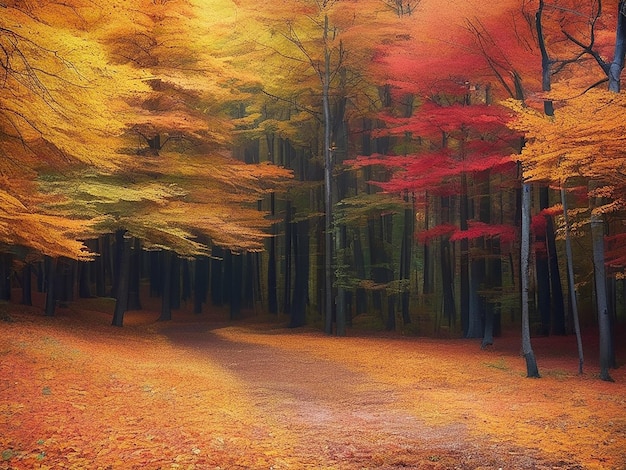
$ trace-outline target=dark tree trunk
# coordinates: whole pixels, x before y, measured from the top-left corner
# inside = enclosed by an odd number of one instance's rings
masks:
[[[546,244],[550,281],[551,309],[551,333],[557,335],[566,335],[565,320],[565,306],[558,260],[553,220],[552,216],[546,216]],[[546,192],[540,198],[542,201],[542,209],[549,207],[548,192],[548,188],[541,188],[541,193]]]
[[[527,370],[527,377],[532,378],[539,378],[540,376],[534,352],[531,345],[528,300],[529,293],[530,267],[530,234],[531,212],[531,188],[529,184],[522,183],[522,191],[521,210],[522,220],[520,256],[520,270],[521,282],[520,282],[522,302],[522,353],[525,359]]]
[[[431,248],[428,243],[425,243],[423,249],[423,290],[424,295],[431,294],[434,292],[434,286],[433,277],[431,269],[432,264],[431,259]],[[429,198],[428,194],[425,194],[424,220],[425,224],[424,229],[426,231],[430,228],[429,217]]]
[[[537,306],[539,311],[541,322],[541,330],[543,336],[548,336],[551,330],[551,315],[550,292],[549,263],[546,253],[538,253],[536,257],[537,295]],[[540,246],[543,245],[545,246],[546,240],[545,234],[536,235],[536,241]]]
[[[609,375],[609,370],[612,366],[613,350],[613,345],[611,327],[611,320],[608,307],[606,283],[606,277],[604,251],[604,223],[601,215],[592,211],[591,220],[591,228],[593,256],[597,311],[599,329],[600,363],[600,378],[605,381],[613,381],[613,378]]]
[[[254,308],[256,297],[259,291],[258,278],[258,253],[246,253],[244,263],[242,305],[246,308]]]
[[[129,280],[129,292],[127,310],[142,310],[140,291],[141,281],[141,260],[142,252],[141,243],[138,238],[134,238],[131,244]]]
[[[170,301],[170,305],[171,309],[181,309],[181,259],[177,254],[172,252],[170,261],[171,267],[171,272]]]
[[[150,275],[149,279],[150,293],[150,297],[160,297],[161,295],[163,286],[162,285],[162,255],[161,251],[151,250],[149,253],[149,265]]]
[[[105,244],[105,236],[100,236],[96,241],[98,247],[97,251],[99,254],[94,261],[95,278],[96,296],[99,297],[105,297],[107,292],[106,285],[106,278],[105,257],[106,251],[104,246]]]
[[[170,321],[172,318],[172,293],[174,262],[173,257],[174,259],[175,254],[168,250],[164,250],[162,253],[162,281],[161,304],[161,312],[158,321]]]
[[[115,231],[114,238],[113,255],[111,261],[112,265],[111,274],[112,281],[111,296],[117,298],[117,289],[119,285],[118,277],[121,271],[122,258],[124,255],[125,235],[126,231],[122,229]]]
[[[0,300],[8,301],[11,297],[11,274],[12,258],[11,254],[5,253],[0,254]]]
[[[212,249],[211,266],[210,274],[211,278],[211,301],[214,306],[219,306],[223,305],[223,291],[222,287],[223,281],[223,261],[224,251],[220,246],[214,245]]]
[[[91,283],[92,271],[94,267],[93,262],[79,262],[78,266],[79,288],[78,286],[79,294],[79,298],[92,298]]]
[[[401,245],[400,268],[400,278],[403,283],[401,298],[401,310],[403,325],[411,324],[410,307],[410,290],[411,268],[413,237],[413,232],[414,210],[407,208],[404,210],[403,235]],[[405,202],[409,204],[409,196],[405,194]]]
[[[470,263],[470,275],[469,298],[469,302],[468,329],[465,336],[467,338],[481,338],[484,333],[484,323],[483,319],[485,310],[484,307],[483,299],[478,293],[480,289],[480,284],[484,279],[484,264],[481,259],[472,259]]]
[[[454,259],[452,255],[452,248],[448,236],[443,236],[440,242],[440,262],[443,298],[443,315],[450,326],[456,318],[456,308],[454,296]],[[441,197],[441,212],[442,222],[450,222],[450,197]]]
[[[287,200],[285,208],[285,218],[284,222],[285,226],[284,237],[285,241],[284,262],[283,287],[284,291],[283,302],[283,312],[289,316],[291,313],[292,279],[292,233],[293,229],[292,218],[292,212],[291,201]]]
[[[230,307],[230,319],[235,320],[239,318],[241,314],[242,280],[243,282],[243,255],[239,254],[234,254],[230,253],[231,264],[231,284]]]
[[[469,242],[467,238],[462,238],[459,243],[460,247],[460,313],[462,332],[464,337],[468,338],[470,330],[470,269]],[[461,176],[460,216],[460,230],[468,230],[469,209],[467,176],[464,172]]]
[[[355,266],[354,266],[356,273],[357,279],[364,280],[367,278],[366,273],[363,249],[362,246],[360,229],[357,226],[354,230],[353,241],[353,257]],[[355,314],[359,315],[367,312],[367,291],[361,287],[357,287],[356,292],[356,296]]]
[[[45,269],[46,289],[45,316],[54,316],[56,307],[56,290],[57,268],[58,259],[47,256],[45,258]]]
[[[194,279],[194,313],[198,314],[202,313],[202,305],[206,302],[208,290],[209,274],[209,261],[207,257],[201,256],[195,260]]]
[[[268,255],[268,299],[268,307],[269,313],[276,314],[278,313],[278,297],[276,255],[276,237],[274,236],[270,237]],[[273,217],[275,214],[275,196],[273,192],[270,197],[270,212]]]
[[[294,292],[292,309],[289,326],[291,328],[300,327],[306,325],[306,312],[308,301],[308,295],[309,273],[310,266],[309,257],[309,223],[306,219],[296,223],[293,241],[295,257],[295,269]]]
[[[131,242],[131,238],[124,236],[125,230],[121,230],[116,233],[116,238],[117,242],[120,246],[115,250],[119,252],[119,258],[118,271],[114,277],[116,280],[115,293],[116,291],[116,301],[112,324],[114,326],[122,327],[125,312],[128,310],[128,303],[130,279]]]
[[[454,277],[453,272],[454,261],[452,256],[450,243],[447,237],[443,237],[440,243],[440,256],[442,283],[443,295],[443,314],[449,325],[451,325],[456,317],[456,309],[454,297]]]
[[[223,253],[223,279],[224,281],[222,285],[223,289],[223,297],[224,303],[230,303],[232,299],[233,293],[232,278],[233,280],[233,255],[229,249],[225,249]]]
[[[26,262],[22,270],[22,274],[21,278],[22,282],[22,305],[26,305],[31,306],[32,304],[32,265]]]

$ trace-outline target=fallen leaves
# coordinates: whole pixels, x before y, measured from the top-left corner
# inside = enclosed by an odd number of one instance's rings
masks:
[[[0,469],[45,468],[144,469],[355,468],[487,468],[531,466],[538,468],[617,468],[626,463],[623,453],[626,443],[626,377],[620,368],[614,375],[619,382],[609,385],[590,376],[579,377],[568,371],[568,355],[551,351],[541,338],[535,346],[542,361],[544,378],[538,381],[525,380],[516,338],[499,339],[490,350],[482,350],[473,341],[439,341],[420,338],[370,337],[331,338],[310,330],[291,330],[237,326],[214,328],[197,317],[186,318],[184,323],[155,323],[150,312],[141,313],[122,330],[109,327],[108,317],[91,312],[62,310],[57,318],[47,319],[32,312],[11,313],[14,321],[0,327],[0,429]]]

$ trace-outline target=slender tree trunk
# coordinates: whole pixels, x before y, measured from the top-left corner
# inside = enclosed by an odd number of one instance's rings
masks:
[[[130,262],[129,283],[128,310],[142,310],[140,293],[141,279],[141,268],[140,270],[142,252],[140,239],[134,237],[131,245]]]
[[[212,253],[210,265],[210,274],[211,278],[210,282],[211,288],[211,301],[214,306],[219,306],[223,305],[223,290],[222,286],[223,282],[223,261],[224,251],[220,246],[214,245],[212,248]]]
[[[94,261],[95,281],[96,297],[106,297],[106,281],[105,254],[105,250],[104,246],[105,242],[105,235],[99,237],[96,241],[98,248],[97,247],[98,257],[97,255]]]
[[[11,299],[11,277],[12,255],[8,253],[2,253],[0,256],[0,299],[7,301]]]
[[[88,298],[92,297],[91,288],[91,273],[93,266],[93,262],[79,262],[78,266],[79,298]]]
[[[309,262],[309,223],[306,219],[296,223],[294,233],[294,238],[293,242],[295,257],[295,268],[294,295],[289,327],[292,328],[304,326],[306,322],[306,311],[308,298]]]
[[[325,334],[332,334],[333,326],[333,290],[334,286],[332,265],[333,259],[333,224],[332,201],[332,157],[330,96],[330,51],[327,44],[329,26],[328,23],[328,15],[325,15],[323,36],[324,44],[324,68],[322,80],[322,94],[324,129],[324,183],[325,217],[325,237],[324,241],[325,249],[325,258],[324,262],[325,270]]]
[[[285,242],[283,286],[284,291],[283,300],[283,312],[288,315],[291,315],[292,290],[292,241],[293,235],[292,210],[291,201],[286,201],[285,210],[285,217],[284,222],[285,226],[284,235]]]
[[[626,3],[624,0],[620,0],[618,7],[616,33],[616,40],[614,50],[614,59],[610,65],[608,73],[609,83],[609,90],[615,92],[620,92],[621,87],[620,80],[622,71],[624,67],[626,48]]]
[[[527,370],[527,377],[534,378],[540,377],[534,353],[531,344],[529,314],[529,306],[528,302],[530,278],[530,244],[531,200],[531,186],[523,182],[522,193],[522,207],[521,211],[522,215],[521,246],[520,250],[521,258],[520,262],[521,270],[522,310],[522,351],[526,362]]]
[[[171,253],[171,284],[170,303],[171,309],[181,309],[181,258],[175,253]]]
[[[276,235],[274,232],[269,241],[268,260],[268,307],[269,313],[276,314],[278,313],[278,288],[276,254]],[[270,196],[270,212],[271,216],[275,216],[275,195],[273,192]],[[276,231],[273,227],[272,232]]]
[[[564,187],[561,187],[561,199],[563,208],[565,232],[566,255],[568,274],[568,280],[571,303],[575,333],[577,341],[577,347],[579,359],[578,373],[582,375],[583,371],[584,357],[578,310],[578,306],[577,299],[573,266],[573,258],[570,233],[569,228],[569,220],[567,202],[566,191]]]
[[[158,321],[168,321],[172,319],[172,298],[173,264],[173,258],[175,254],[168,250],[164,250],[162,253],[162,278],[161,301],[161,312]]]
[[[32,304],[32,265],[26,262],[22,270],[22,302],[21,300],[22,305],[26,305],[31,306]]]
[[[414,210],[411,208],[404,209],[403,233],[401,245],[400,268],[400,278],[403,283],[401,298],[401,310],[403,325],[411,324],[410,307],[410,289],[411,267],[414,225]],[[409,196],[407,193],[404,198],[406,203],[409,204]]]
[[[608,306],[604,251],[604,225],[602,214],[598,213],[592,206],[591,221],[591,230],[593,253],[596,300],[599,330],[600,356],[600,378],[605,381],[614,381],[608,372],[612,364],[613,351],[612,353],[611,322]]]
[[[46,289],[45,312],[45,316],[54,316],[56,307],[56,291],[57,269],[58,259],[47,256],[45,258],[45,275],[47,282]]]
[[[124,315],[128,308],[128,303],[130,279],[131,240],[131,238],[124,236],[125,230],[120,230],[116,239],[121,245],[118,249],[119,255],[118,274],[115,276],[116,282],[115,290],[116,294],[116,301],[112,324],[114,326],[122,327],[123,323]]]
[[[194,313],[198,314],[202,313],[202,305],[206,302],[207,296],[209,277],[209,259],[205,256],[201,256],[195,260],[194,289]]]
[[[238,253],[231,253],[231,287],[230,310],[230,320],[235,320],[241,317],[241,308],[243,272],[243,255]]]

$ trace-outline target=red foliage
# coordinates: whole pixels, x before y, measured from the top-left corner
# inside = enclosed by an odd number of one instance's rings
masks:
[[[430,229],[422,231],[417,233],[417,237],[418,241],[425,244],[429,243],[432,239],[443,236],[448,236],[457,231],[459,229],[455,226],[450,224],[440,224]]]
[[[478,221],[468,221],[468,229],[455,232],[450,238],[451,241],[455,241],[463,239],[474,239],[482,237],[498,237],[502,243],[509,243],[515,241],[517,231],[516,227],[509,225],[493,225]]]
[[[626,233],[621,233],[606,237],[607,247],[608,248],[605,254],[606,258],[606,264],[611,267],[616,268],[622,268],[626,267]]]
[[[536,214],[538,215],[533,216],[531,220],[531,229],[532,233],[537,234],[545,234],[547,226],[547,220],[545,216],[541,214]]]

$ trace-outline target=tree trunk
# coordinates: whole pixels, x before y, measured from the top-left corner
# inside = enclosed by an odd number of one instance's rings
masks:
[[[291,328],[304,326],[306,322],[306,311],[308,300],[308,287],[310,262],[309,261],[309,223],[306,219],[296,223],[293,242],[295,257],[295,269],[294,296],[289,326]]]
[[[325,275],[325,334],[332,334],[333,328],[333,290],[334,286],[332,265],[333,261],[333,242],[332,183],[331,119],[330,102],[330,51],[326,42],[329,30],[328,15],[325,15],[323,36],[324,42],[324,67],[322,83],[322,95],[324,130],[324,190],[325,212],[325,235],[324,239],[325,251],[324,267]]]
[[[142,310],[140,291],[141,281],[141,260],[142,252],[141,243],[138,238],[133,238],[130,248],[131,253],[130,258],[129,285],[128,310]]]
[[[609,82],[609,90],[615,92],[620,92],[621,87],[620,80],[622,71],[624,67],[626,48],[626,23],[625,25],[626,3],[624,0],[619,1],[617,15],[616,40],[614,50],[614,58],[610,66],[608,74]]]
[[[568,274],[568,281],[575,333],[577,341],[577,347],[579,359],[578,373],[582,375],[583,371],[584,358],[582,342],[578,311],[578,307],[573,266],[573,258],[569,226],[569,218],[568,213],[566,192],[564,187],[561,187],[561,199],[563,208],[565,233],[566,255]]]
[[[270,314],[278,314],[278,286],[277,275],[276,252],[276,238],[275,229],[272,227],[273,236],[271,236],[269,240],[268,261],[268,275],[267,273],[268,281],[268,308]],[[273,192],[270,196],[270,215],[275,216],[275,196]]]
[[[230,310],[230,320],[235,320],[239,318],[241,314],[242,281],[243,279],[243,255],[236,253],[230,253],[231,263],[231,281]]]
[[[201,256],[195,260],[194,273],[194,313],[198,314],[202,313],[202,305],[206,302],[208,290],[209,274],[209,259],[205,256]]]
[[[284,291],[283,300],[283,312],[289,316],[291,313],[292,283],[292,233],[293,229],[291,201],[286,201],[285,210],[285,218],[284,222],[285,226],[284,235],[285,244],[284,253],[284,262],[283,287]]]
[[[22,299],[21,301],[22,305],[26,305],[31,306],[32,304],[32,265],[29,263],[25,263],[21,273],[22,291]]]
[[[173,276],[172,276],[174,267],[173,264],[173,259],[176,255],[169,250],[164,250],[162,253],[162,278],[161,301],[161,312],[158,321],[170,321],[172,318],[172,292]]]
[[[57,268],[58,259],[47,256],[45,258],[45,275],[47,282],[46,289],[45,312],[45,316],[54,316],[56,307],[56,290]]]
[[[523,182],[521,212],[522,216],[521,231],[521,246],[520,250],[521,282],[522,304],[522,351],[526,362],[527,370],[527,377],[534,378],[539,378],[540,376],[531,343],[530,334],[529,311],[529,306],[528,302],[530,278],[530,233],[531,211],[531,186]]]
[[[0,299],[7,301],[11,299],[11,277],[12,255],[8,253],[2,253],[0,256]]]
[[[118,268],[118,272],[115,277],[116,281],[115,291],[116,293],[116,301],[112,324],[114,326],[122,327],[123,323],[124,315],[128,308],[128,303],[130,279],[131,240],[131,238],[124,236],[125,231],[122,230],[117,233],[117,242],[122,244],[118,249],[120,253]]]
[[[210,274],[211,278],[210,282],[211,288],[211,301],[214,306],[219,306],[223,305],[223,291],[222,287],[223,281],[223,250],[220,246],[214,245],[212,248],[212,253],[210,265]]]
[[[403,233],[401,245],[400,266],[400,280],[403,282],[401,298],[401,310],[403,325],[411,324],[410,307],[410,290],[411,268],[413,239],[414,225],[414,210],[407,207],[404,211],[403,229]],[[407,193],[404,198],[407,205],[410,199]]]
[[[608,307],[604,251],[604,225],[602,214],[598,213],[592,206],[591,221],[591,230],[593,253],[596,300],[599,330],[600,356],[600,378],[605,381],[614,381],[609,373],[613,358],[611,331],[611,321]]]

